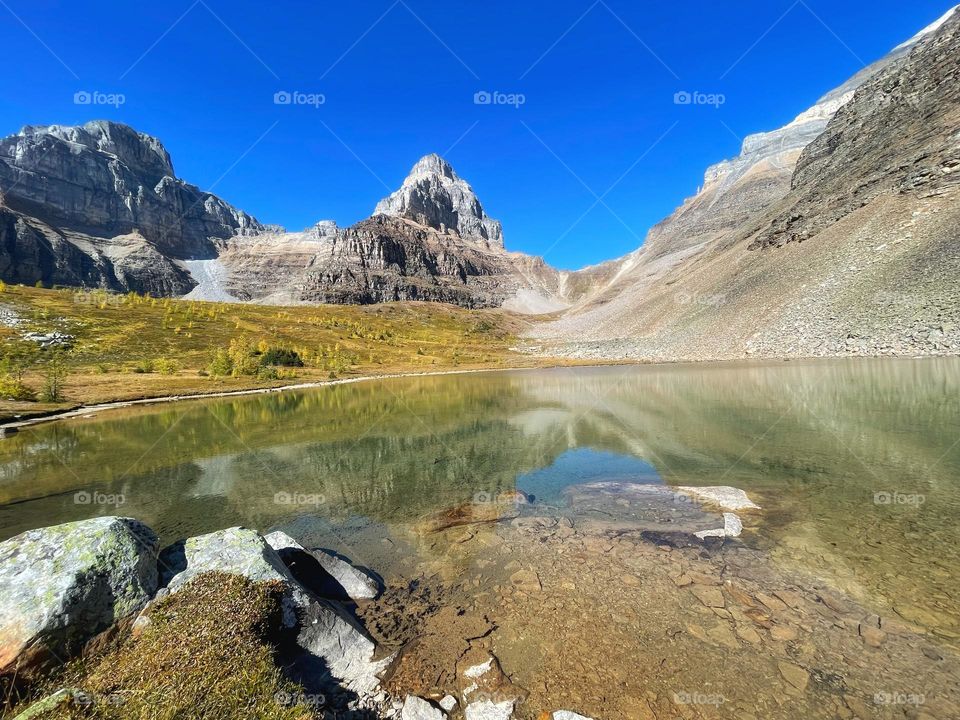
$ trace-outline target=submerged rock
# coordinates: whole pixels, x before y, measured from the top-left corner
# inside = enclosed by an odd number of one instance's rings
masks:
[[[742,534],[743,527],[741,519],[736,514],[728,512],[723,512],[724,526],[721,528],[697,532],[694,534],[701,539],[708,537],[738,537]]]
[[[418,522],[415,528],[419,534],[427,534],[441,531],[449,528],[467,525],[496,523],[503,520],[516,518],[519,514],[515,503],[479,502],[475,503],[466,503],[439,511],[426,516]]]
[[[265,536],[265,540],[278,554],[286,566],[299,582],[322,597],[359,600],[376,598],[380,592],[379,583],[374,578],[342,559],[331,553],[321,549],[308,550],[287,534],[280,531],[276,531]]]
[[[15,672],[22,678],[51,664],[61,663],[81,649],[84,643],[119,620],[140,610],[156,591],[158,538],[147,526],[131,518],[102,517],[25,532],[0,544],[0,674]]]
[[[728,486],[716,486],[700,487],[682,486],[676,488],[677,491],[694,499],[715,505],[725,510],[732,511],[751,509],[760,509],[760,507],[751,501],[747,494],[741,489]]]
[[[513,685],[503,671],[496,657],[481,648],[471,648],[458,663],[458,679],[466,720],[508,720],[513,717],[513,710],[516,704],[525,694],[521,689]]]

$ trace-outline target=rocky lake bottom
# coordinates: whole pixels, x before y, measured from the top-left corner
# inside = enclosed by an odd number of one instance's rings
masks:
[[[241,524],[263,533],[279,528],[305,547],[326,547],[371,572],[384,588],[379,596],[346,605],[385,656],[398,653],[382,684],[393,697],[416,695],[434,701],[462,695],[464,669],[496,659],[482,689],[491,702],[514,699],[514,718],[540,720],[563,708],[591,718],[960,718],[960,604],[957,597],[960,494],[960,362],[935,360],[557,370],[376,382],[303,392],[123,410],[30,428],[0,443],[0,526],[3,539],[32,528],[105,515],[134,516],[159,532],[161,544]],[[724,507],[695,489],[718,486],[740,489],[759,507]]]

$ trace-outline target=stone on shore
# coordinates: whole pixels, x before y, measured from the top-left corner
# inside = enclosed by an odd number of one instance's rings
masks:
[[[444,711],[436,707],[429,702],[416,696],[408,695],[405,700],[400,715],[400,720],[444,720],[447,716]]]
[[[286,566],[297,580],[306,587],[322,597],[341,599],[363,600],[376,598],[380,591],[379,583],[373,577],[333,554],[321,549],[308,550],[287,534],[279,530],[265,536],[265,540],[278,554]]]
[[[677,491],[696,500],[715,505],[727,511],[736,511],[752,509],[760,509],[760,507],[751,501],[747,494],[741,489],[728,486],[714,486],[700,487],[682,486],[676,488]]]
[[[29,678],[33,672],[64,661],[81,650],[86,642],[121,619],[139,611],[156,591],[158,539],[150,528],[131,518],[103,517],[28,531],[0,544],[0,674],[16,672],[19,677]]]
[[[365,696],[376,692],[380,683],[378,675],[388,667],[393,656],[374,662],[375,645],[362,628],[344,609],[331,602],[317,598],[298,583],[275,550],[256,531],[235,527],[186,540],[164,551],[160,557],[175,574],[167,584],[171,592],[176,592],[188,581],[201,573],[216,571],[245,576],[255,581],[281,581],[289,589],[284,601],[284,625],[289,628],[297,627],[297,644],[303,651],[290,666],[298,681],[313,681],[321,685],[329,684],[326,679],[332,678],[340,688]]]

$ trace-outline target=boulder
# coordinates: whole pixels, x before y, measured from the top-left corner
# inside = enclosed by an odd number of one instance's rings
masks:
[[[278,554],[286,566],[297,580],[306,587],[322,597],[341,599],[363,600],[376,598],[380,591],[380,585],[376,579],[337,556],[322,549],[307,550],[291,537],[279,530],[265,536],[265,540]]]
[[[296,580],[277,553],[262,536],[252,530],[236,527],[185,540],[163,551],[161,558],[176,574],[171,577],[167,588],[175,593],[190,579],[203,572],[217,571],[241,575],[256,581],[280,581],[289,589],[284,599],[284,625],[295,630],[297,651],[289,666],[295,680],[307,682],[319,689],[344,689],[364,697],[377,691],[380,683],[378,675],[384,671],[393,660],[393,656],[374,661],[376,646],[360,625],[342,608],[334,603],[317,598]]]
[[[408,695],[405,700],[400,715],[400,720],[444,720],[447,716],[444,711],[436,707],[429,702],[416,696]]]
[[[18,676],[28,678],[35,671],[63,661],[78,652],[89,639],[142,608],[156,591],[158,538],[150,528],[132,518],[102,517],[25,532],[0,544],[0,673],[16,672]]]

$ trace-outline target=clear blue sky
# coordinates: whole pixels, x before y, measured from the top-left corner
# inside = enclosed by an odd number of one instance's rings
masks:
[[[371,0],[351,3],[200,0],[67,2],[55,0],[0,0],[0,39],[7,61],[0,103],[0,134],[14,133],[24,124],[76,124],[100,117],[118,120],[159,137],[170,151],[179,176],[213,191],[262,220],[297,230],[327,217],[345,226],[369,215],[378,199],[399,184],[412,164],[428,151],[444,154],[476,190],[489,213],[503,221],[508,248],[538,254],[559,267],[574,268],[623,254],[639,246],[647,230],[698,188],[705,166],[737,153],[743,135],[785,124],[824,93],[947,11],[949,1],[750,0],[736,3],[555,0],[464,2],[425,0]],[[674,104],[676,91],[725,94],[721,108]],[[74,104],[75,92],[123,93],[126,103],[118,107]],[[275,91],[323,94],[321,107],[274,104]],[[474,104],[474,92],[523,93],[523,106]]]

